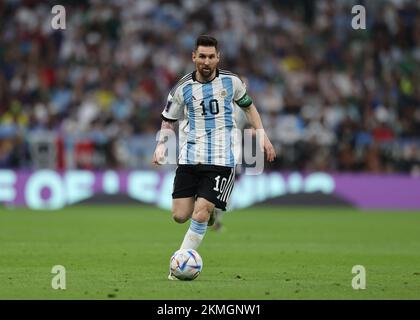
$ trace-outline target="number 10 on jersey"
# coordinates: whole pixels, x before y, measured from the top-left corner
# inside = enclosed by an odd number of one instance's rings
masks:
[[[219,107],[218,100],[216,99],[211,99],[208,104],[207,109],[205,105],[205,101],[203,100],[200,104],[202,107],[202,111],[203,109],[202,115],[207,115],[206,109],[208,110],[210,111],[210,113],[214,115],[219,113]]]

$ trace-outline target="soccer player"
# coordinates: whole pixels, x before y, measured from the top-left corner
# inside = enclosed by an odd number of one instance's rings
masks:
[[[172,211],[174,220],[179,223],[184,223],[191,219],[189,228],[181,245],[180,249],[197,249],[204,237],[207,227],[214,223],[214,207],[224,210],[233,188],[235,172],[234,144],[231,138],[232,131],[236,127],[234,109],[240,107],[245,111],[247,119],[251,126],[256,129],[264,130],[260,116],[252,100],[247,94],[245,85],[238,76],[233,73],[218,68],[220,56],[217,39],[207,35],[202,35],[197,38],[195,49],[192,53],[192,60],[195,64],[195,70],[181,78],[169,93],[166,105],[162,113],[162,120],[161,129],[167,129],[174,130],[176,121],[180,120],[179,129],[179,154],[178,165],[174,181]],[[161,134],[153,156],[153,163],[157,165],[161,164],[165,156],[165,137]],[[264,131],[263,140],[263,148],[270,163],[276,156],[273,146]],[[174,279],[169,275],[168,279]]]

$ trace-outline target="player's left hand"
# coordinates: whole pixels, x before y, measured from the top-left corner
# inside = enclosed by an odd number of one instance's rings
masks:
[[[268,138],[266,134],[264,134],[263,148],[267,156],[267,161],[270,162],[274,161],[274,160],[276,157],[276,153],[274,148],[272,144]]]

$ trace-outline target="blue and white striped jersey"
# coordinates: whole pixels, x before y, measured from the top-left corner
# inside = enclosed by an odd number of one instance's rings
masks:
[[[235,108],[239,107],[237,102],[246,96],[246,89],[245,85],[238,76],[228,71],[216,69],[216,77],[211,81],[202,84],[195,78],[195,71],[183,77],[174,87],[169,94],[166,106],[162,114],[163,118],[171,120],[180,120],[179,129],[179,164],[205,164],[229,167],[234,167],[236,163],[234,148],[235,139],[232,131],[237,127],[235,117]]]

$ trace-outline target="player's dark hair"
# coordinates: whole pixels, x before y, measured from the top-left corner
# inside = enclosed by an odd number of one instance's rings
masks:
[[[196,45],[195,49],[196,51],[199,46],[210,47],[215,47],[216,50],[218,50],[218,42],[214,37],[207,35],[201,35],[197,38],[196,43]]]

